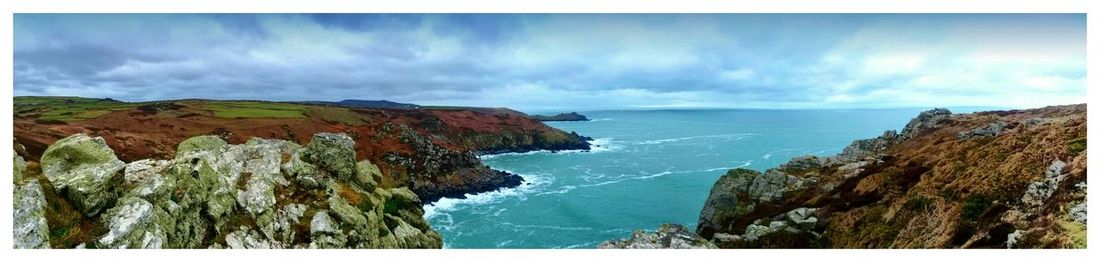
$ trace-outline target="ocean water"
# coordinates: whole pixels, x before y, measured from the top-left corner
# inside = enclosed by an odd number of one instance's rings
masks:
[[[635,229],[653,230],[663,223],[681,223],[694,230],[699,213],[713,183],[730,168],[743,167],[762,171],[786,162],[793,157],[808,154],[826,156],[838,153],[853,140],[874,137],[889,129],[899,130],[922,109],[883,109],[879,110],[644,110],[579,112],[594,120],[587,122],[547,122],[551,126],[595,138],[595,147],[592,151],[536,152],[482,156],[483,161],[492,168],[512,172],[525,178],[525,184],[518,187],[474,195],[468,195],[468,199],[444,199],[425,207],[425,216],[436,230],[442,234],[445,248],[592,248],[604,240],[626,238]]]

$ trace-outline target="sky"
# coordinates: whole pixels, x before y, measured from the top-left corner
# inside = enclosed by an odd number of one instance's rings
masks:
[[[82,96],[137,101],[193,98],[289,101],[358,99],[395,101],[429,105],[508,107],[522,110],[638,108],[880,108],[950,106],[988,106],[1022,108],[1086,102],[1086,16],[1082,14],[426,14],[14,14],[14,95]]]

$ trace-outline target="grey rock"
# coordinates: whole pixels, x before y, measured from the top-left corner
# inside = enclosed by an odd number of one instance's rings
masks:
[[[311,239],[310,248],[344,248],[347,241],[346,236],[340,230],[337,223],[324,211],[320,211],[315,214],[311,221],[310,228]]]
[[[306,162],[313,164],[319,169],[340,180],[349,182],[356,181],[357,165],[355,158],[354,141],[347,134],[319,133],[314,135],[311,141],[302,152],[301,159]]]
[[[1064,170],[1066,166],[1066,163],[1060,160],[1054,160],[1044,173],[1044,179],[1030,183],[1021,200],[1027,208],[1038,208],[1055,192],[1065,177]]]
[[[729,171],[718,180],[712,188],[700,214],[699,223],[696,233],[708,239],[715,233],[732,231],[729,225],[754,210],[758,204],[771,202],[781,199],[789,192],[805,189],[813,185],[816,180],[812,178],[803,179],[798,177],[787,175],[780,171],[771,169],[762,174],[756,171],[747,169],[734,169]]]
[[[920,133],[937,128],[940,121],[949,118],[952,114],[948,109],[942,108],[937,108],[922,112],[915,118],[910,121],[901,132],[900,137],[902,139],[908,139],[913,137]]]
[[[809,230],[814,228],[818,220],[817,218],[813,216],[813,212],[817,209],[801,207],[787,212],[786,215],[787,220],[797,228],[803,230]]]
[[[598,248],[605,249],[717,249],[716,245],[694,233],[682,225],[676,224],[664,224],[659,228],[651,233],[640,230],[634,232],[629,239],[606,241],[598,245]]]
[[[993,137],[1001,134],[1008,126],[1007,122],[1002,121],[998,121],[988,125],[970,130],[960,132],[957,137],[961,140],[966,140],[979,137]]]
[[[119,200],[118,205],[107,211],[104,215],[108,230],[107,234],[98,240],[98,247],[103,248],[161,248],[167,239],[166,234],[154,220],[155,213],[154,206],[150,203],[142,199],[134,197],[127,197]]]
[[[37,181],[31,181],[23,185],[16,187],[13,200],[14,208],[13,220],[14,248],[19,249],[28,249],[49,248],[49,231],[45,215],[47,202],[46,201],[41,187]]]
[[[13,150],[13,173],[14,183],[20,183],[23,179],[23,173],[26,169],[26,163],[24,159],[20,156]]]
[[[83,134],[76,134],[57,141],[46,150],[41,158],[43,173],[50,182],[57,190],[65,192],[65,196],[80,210],[88,217],[96,215],[114,201],[117,196],[116,188],[120,183],[120,172],[126,165],[114,155],[114,151],[108,146],[103,138],[99,137],[93,138]]]
[[[223,150],[227,144],[224,140],[217,136],[211,135],[207,135],[205,136],[200,136],[192,137],[180,143],[177,148],[176,155],[179,156],[190,152],[205,151],[214,151]]]

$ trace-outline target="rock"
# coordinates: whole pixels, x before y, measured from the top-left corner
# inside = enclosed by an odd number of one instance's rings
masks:
[[[180,156],[186,153],[192,152],[221,150],[228,144],[224,140],[217,136],[211,135],[207,135],[205,136],[198,136],[190,138],[180,143],[176,151],[176,155]]]
[[[355,178],[353,184],[365,191],[373,191],[382,179],[382,174],[379,168],[368,160],[362,160],[356,164],[357,169]]]
[[[804,230],[808,230],[813,229],[818,221],[816,217],[813,217],[813,212],[817,209],[801,207],[803,208],[797,208],[786,213],[786,217],[789,222],[799,229]]]
[[[781,199],[789,192],[804,189],[815,183],[815,178],[808,178],[804,179],[786,174],[772,168],[762,174],[753,170],[739,168],[730,170],[718,180],[712,188],[701,212],[698,227],[696,232],[706,238],[712,237],[714,233],[731,231],[730,225],[746,214],[751,213],[758,204],[771,202]]]
[[[966,140],[978,137],[991,137],[999,135],[1005,129],[1009,126],[1005,121],[998,121],[988,125],[970,130],[961,132],[957,135],[960,140]]]
[[[246,183],[245,190],[238,190],[237,197],[237,203],[247,211],[253,215],[257,215],[263,212],[270,210],[274,205],[276,201],[274,193],[274,182],[268,180],[261,176],[251,176]]]
[[[805,156],[801,156],[793,158],[788,162],[779,166],[777,169],[787,172],[812,171],[821,168],[823,163],[823,159],[821,159],[816,156],[810,155]]]
[[[64,190],[66,196],[80,210],[87,216],[91,217],[97,214],[112,203],[117,197],[116,189],[120,179],[119,173],[126,165],[114,155],[114,152],[101,137],[92,138],[82,134],[76,134],[57,141],[45,150],[41,158],[41,163],[44,175],[57,190]]]
[[[652,233],[648,233],[641,230],[635,231],[629,239],[607,241],[599,244],[597,248],[606,249],[714,249],[718,247],[694,233],[682,225],[676,224],[664,224]]]
[[[13,164],[13,173],[14,183],[19,184],[23,179],[23,173],[26,169],[26,163],[24,159],[15,152],[13,150],[13,157],[14,155]]]
[[[123,179],[128,184],[138,184],[152,177],[158,176],[161,171],[168,166],[169,162],[165,160],[144,159],[125,164]]]
[[[23,185],[16,187],[13,199],[14,204],[13,223],[14,248],[19,249],[28,249],[49,248],[49,231],[45,215],[47,203],[41,187],[37,181],[31,181]]]
[[[1087,224],[1087,202],[1082,202],[1072,207],[1069,212],[1072,220],[1083,224]]]
[[[904,139],[894,131],[886,131],[880,136],[875,138],[855,140],[848,146],[843,149],[841,153],[835,156],[828,157],[824,162],[832,164],[836,163],[845,164],[876,157],[882,153],[887,147],[901,142]]]
[[[355,156],[354,141],[345,134],[319,133],[314,135],[311,141],[302,152],[301,156],[302,160],[314,165],[319,169],[324,171],[336,178],[346,182],[356,181],[357,167]]]
[[[234,249],[264,249],[281,248],[281,246],[266,239],[263,235],[256,231],[242,226],[237,230],[226,235],[225,241],[228,247]]]
[[[315,214],[310,223],[310,234],[311,239],[310,248],[342,248],[346,243],[346,237],[337,226],[337,223],[324,211],[320,211]]]
[[[97,243],[99,248],[161,248],[166,241],[166,234],[154,220],[155,212],[152,204],[142,199],[134,197],[127,197],[119,200],[118,205],[104,213],[106,225],[109,231],[106,235],[99,239]]]
[[[1030,183],[1021,200],[1028,208],[1039,208],[1056,190],[1065,177],[1063,173],[1066,166],[1066,163],[1060,160],[1054,160],[1050,166],[1045,171],[1043,180]]]
[[[900,139],[909,139],[924,131],[937,128],[940,121],[944,120],[951,116],[952,113],[947,109],[943,108],[936,108],[931,110],[925,111],[920,113],[905,126],[900,135]]]

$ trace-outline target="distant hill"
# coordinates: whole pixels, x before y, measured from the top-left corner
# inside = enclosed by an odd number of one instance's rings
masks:
[[[349,99],[337,102],[321,101],[306,101],[300,103],[326,105],[333,105],[358,108],[373,108],[396,109],[418,109],[422,107],[415,104],[402,103],[383,100],[361,100]]]
[[[552,116],[536,115],[532,115],[531,117],[537,120],[542,121],[590,121],[586,116],[579,114],[575,112],[570,113],[563,113]]]

